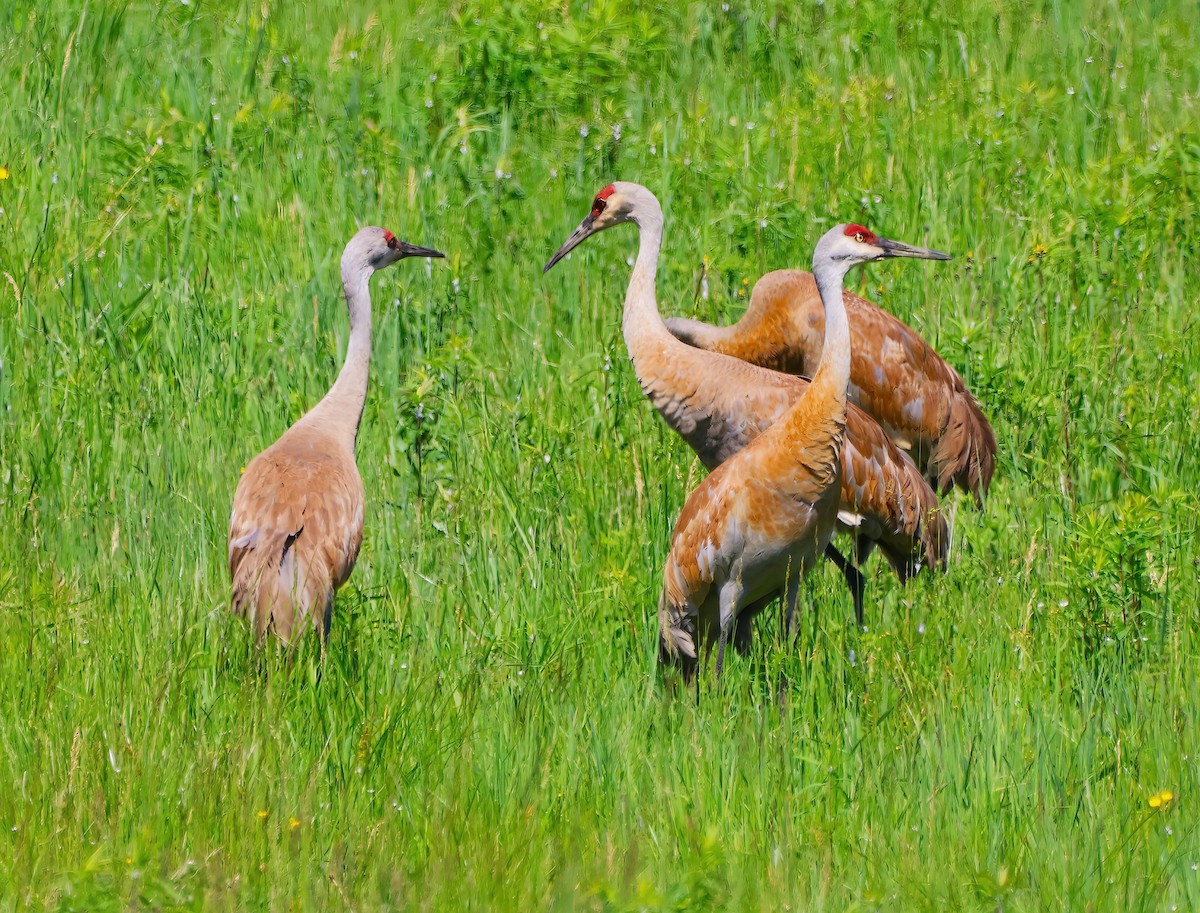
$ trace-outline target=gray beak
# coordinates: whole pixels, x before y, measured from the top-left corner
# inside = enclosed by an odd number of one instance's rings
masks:
[[[930,249],[914,247],[904,243],[883,238],[877,238],[876,246],[884,250],[884,257],[905,257],[935,260],[950,260],[951,255]]]
[[[547,272],[577,246],[593,233],[593,217],[589,214],[578,227],[543,267],[543,273]]]
[[[399,241],[397,248],[403,257],[445,258],[444,254],[436,250],[416,245],[403,241]]]

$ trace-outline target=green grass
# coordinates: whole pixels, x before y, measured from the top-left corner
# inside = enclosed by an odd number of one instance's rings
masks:
[[[696,4],[639,12],[634,2],[387,4],[343,14],[336,3],[0,3],[0,383],[0,909],[861,910],[1195,910],[1200,908],[1200,644],[1196,493],[1200,478],[1200,354],[1197,201],[1200,197],[1200,7],[1186,0],[904,0]],[[643,181],[663,200],[668,229],[658,290],[664,311],[729,322],[743,308],[745,283],[771,268],[807,264],[823,225],[848,219],[959,255],[951,264],[889,264],[856,274],[860,289],[926,334],[983,400],[1001,441],[996,485],[984,514],[959,505],[950,573],[902,588],[873,560],[867,632],[853,630],[848,596],[832,568],[812,575],[800,641],[790,647],[767,615],[752,659],[730,663],[722,692],[696,701],[659,677],[653,611],[672,521],[702,470],[641,397],[618,331],[634,228],[607,232],[543,278],[539,269],[611,178]],[[312,642],[290,658],[255,651],[226,609],[225,528],[239,470],[329,387],[348,331],[335,264],[355,226],[374,223],[449,253],[446,263],[407,262],[375,278],[376,351],[358,455],[368,493],[366,542],[352,580],[339,596],[325,664]],[[711,258],[709,299],[694,297],[703,256]]]

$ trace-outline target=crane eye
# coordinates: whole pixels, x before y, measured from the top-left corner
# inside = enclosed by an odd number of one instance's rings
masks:
[[[591,212],[592,219],[598,217],[606,208],[607,204],[603,199],[595,198]]]
[[[858,232],[854,235],[854,239],[859,243],[865,243],[865,236],[862,232]]]

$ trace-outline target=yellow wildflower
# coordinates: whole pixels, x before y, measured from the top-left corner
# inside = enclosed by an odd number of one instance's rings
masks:
[[[10,172],[8,168],[0,165],[0,181],[7,180],[10,176]]]
[[[294,831],[300,828],[301,822],[299,819],[293,816],[289,820],[289,825],[290,829]]]
[[[260,820],[266,820],[269,816],[269,811],[265,809],[258,811],[257,815]]]
[[[1169,806],[1175,797],[1174,793],[1170,790],[1162,790],[1149,797],[1148,802],[1149,806],[1153,809],[1164,809]]]

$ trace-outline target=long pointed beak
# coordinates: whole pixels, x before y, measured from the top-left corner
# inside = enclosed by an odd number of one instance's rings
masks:
[[[939,251],[911,246],[904,243],[883,238],[878,238],[876,245],[883,249],[885,257],[905,257],[935,260],[951,260],[951,255]]]
[[[398,245],[398,249],[404,257],[445,258],[444,254],[434,249],[416,245],[403,241],[399,241]]]
[[[589,214],[543,267],[543,274],[547,272],[577,246],[593,233],[593,217]]]

